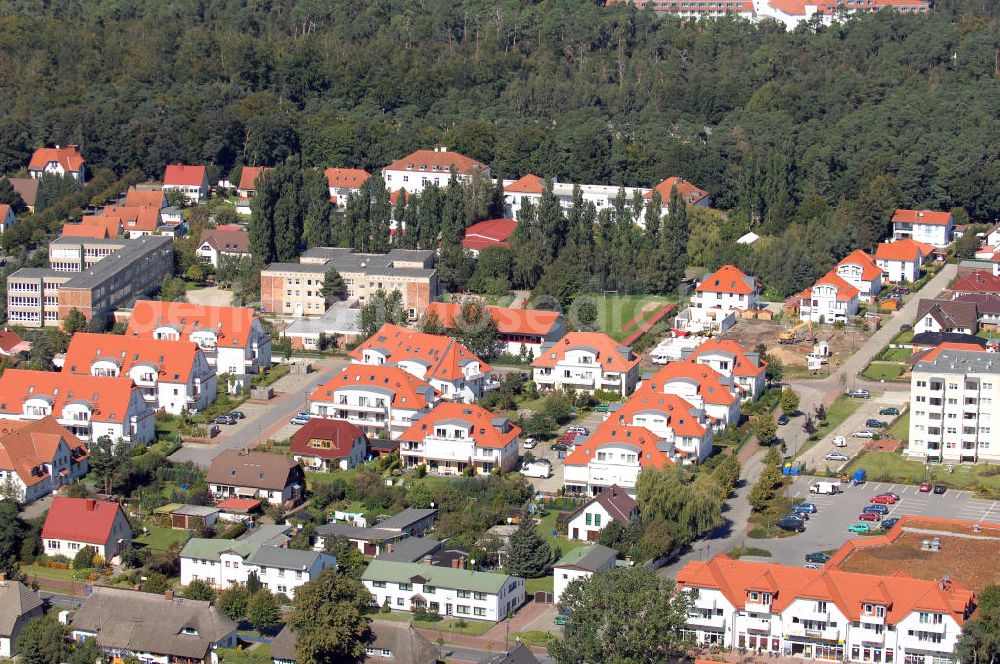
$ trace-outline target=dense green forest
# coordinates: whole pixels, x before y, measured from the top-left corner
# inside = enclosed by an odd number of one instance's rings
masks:
[[[37,144],[77,143],[92,166],[157,177],[168,162],[209,163],[221,177],[240,165],[277,165],[292,157],[306,167],[340,165],[376,170],[412,149],[444,144],[490,164],[495,176],[516,177],[528,172],[565,181],[649,186],[670,175],[682,175],[708,190],[728,216],[691,228],[692,261],[707,265],[725,257],[757,271],[784,293],[796,288],[854,246],[870,246],[887,226],[885,211],[897,205],[966,210],[973,220],[990,221],[1000,216],[1000,105],[998,4],[989,0],[940,0],[930,16],[905,16],[889,12],[859,16],[831,29],[805,25],[790,33],[775,25],[723,20],[694,23],[621,6],[609,8],[581,0],[426,0],[422,2],[342,0],[7,0],[0,10],[0,173],[19,170]],[[750,228],[766,237],[759,247],[741,254],[730,241]],[[789,256],[799,257],[800,269],[785,270]]]

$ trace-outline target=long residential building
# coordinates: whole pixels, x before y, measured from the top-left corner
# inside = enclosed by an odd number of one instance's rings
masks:
[[[438,405],[428,414],[417,419],[412,426],[400,435],[400,459],[406,469],[426,465],[428,471],[448,475],[461,475],[469,469],[475,474],[488,474],[495,470],[502,472],[512,469],[517,463],[520,428],[505,417],[498,416],[475,404],[443,403]]]
[[[8,321],[28,327],[56,326],[61,324],[72,309],[78,310],[88,320],[109,316],[115,309],[132,306],[136,299],[159,288],[164,278],[173,273],[173,246],[171,238],[159,236],[144,236],[114,243],[106,241],[64,237],[53,240],[50,246],[50,268],[21,268],[7,277]]]
[[[660,14],[668,14],[690,19],[736,17],[752,21],[774,21],[791,30],[803,22],[815,21],[828,26],[858,12],[890,9],[903,13],[928,13],[931,5],[925,0],[608,0],[608,4],[634,4],[641,8],[648,8]]]
[[[639,474],[643,468],[659,468],[675,462],[676,455],[674,443],[642,426],[618,426],[606,421],[591,434],[576,441],[573,452],[564,459],[564,486],[567,495],[590,497],[595,496],[616,486],[634,496]],[[692,418],[684,424],[675,424],[678,435],[704,434],[707,429]]]
[[[603,332],[570,332],[556,342],[543,344],[539,354],[532,363],[534,381],[541,389],[569,389],[591,393],[599,390],[615,392],[625,397],[632,392],[639,379],[639,360],[630,347],[623,346]]]
[[[488,166],[457,152],[449,150],[445,147],[439,147],[432,150],[418,150],[386,166],[381,173],[388,190],[392,191],[404,189],[411,194],[420,193],[425,188],[432,185],[443,187],[447,186],[453,170],[458,181],[467,181],[477,171],[489,177],[491,171]]]
[[[552,344],[559,340],[566,332],[565,324],[562,315],[558,312],[539,310],[486,306],[497,326],[499,334],[498,341],[504,351],[513,355],[518,355],[523,351],[535,358],[540,354],[543,344]],[[462,303],[436,303],[429,304],[428,312],[432,312],[438,316],[443,326],[452,332],[456,326],[456,320],[461,318]]]
[[[697,346],[687,358],[690,362],[706,365],[723,375],[731,378],[740,390],[740,398],[744,401],[758,399],[763,393],[766,386],[766,375],[767,363],[758,352],[746,350],[742,345],[733,340],[712,338]]]
[[[902,572],[889,576],[848,572],[835,569],[814,569],[730,559],[722,553],[707,562],[690,561],[677,574],[677,590],[688,593],[692,601],[683,633],[691,642],[810,659],[874,663],[939,664],[954,661],[954,649],[964,624],[974,609],[974,593],[952,579],[930,580],[913,578]]]
[[[944,343],[927,354],[912,367],[911,380],[910,413],[908,455],[926,461],[953,463],[980,462],[1000,462],[1000,422],[993,424],[992,419],[1000,402],[1000,354],[977,349],[965,344]]]

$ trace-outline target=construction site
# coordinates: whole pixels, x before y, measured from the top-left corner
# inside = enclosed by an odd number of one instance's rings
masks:
[[[764,344],[768,354],[781,360],[787,372],[793,374],[813,374],[821,376],[829,372],[830,365],[837,366],[841,360],[855,353],[865,342],[871,333],[849,326],[842,329],[835,329],[831,326],[812,324],[807,322],[791,323],[786,320],[782,321],[750,320],[744,319],[721,335],[722,338],[735,340],[747,348],[752,349]]]

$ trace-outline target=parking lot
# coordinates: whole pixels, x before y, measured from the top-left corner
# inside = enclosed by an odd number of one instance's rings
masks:
[[[559,453],[549,448],[555,439],[544,442],[540,440],[532,450],[525,450],[522,439],[519,449],[522,458],[525,452],[530,452],[537,459],[544,458],[549,460],[552,465],[553,475],[548,478],[538,478],[532,477],[528,478],[537,491],[545,493],[554,494],[564,485],[564,469],[563,462],[559,458]],[[592,433],[603,420],[606,413],[590,412],[579,421],[560,428],[560,435],[570,426],[581,425],[587,427]]]
[[[808,486],[816,479],[804,476],[798,478],[787,490],[789,496],[811,502],[817,506],[818,512],[810,515],[805,531],[786,538],[767,540],[747,540],[747,544],[772,551],[772,562],[796,565],[803,565],[805,553],[838,549],[846,540],[860,536],[848,531],[849,526],[858,522],[858,516],[873,496],[886,492],[897,493],[902,499],[894,505],[887,505],[889,511],[883,518],[913,515],[964,520],[974,522],[1000,524],[1000,501],[976,499],[967,491],[948,490],[945,494],[919,493],[917,486],[874,482],[869,482],[859,486],[844,485],[843,493],[835,495],[810,494]],[[878,522],[869,522],[873,528],[878,528]]]

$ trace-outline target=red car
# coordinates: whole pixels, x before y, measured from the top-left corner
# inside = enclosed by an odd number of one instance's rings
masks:
[[[887,504],[891,505],[895,504],[897,500],[894,496],[885,494],[881,494],[873,497],[870,500],[871,503],[880,504]]]
[[[919,486],[919,492],[931,492],[933,488],[931,482],[922,482]]]
[[[866,513],[859,514],[859,521],[881,521],[881,515],[877,513]]]

